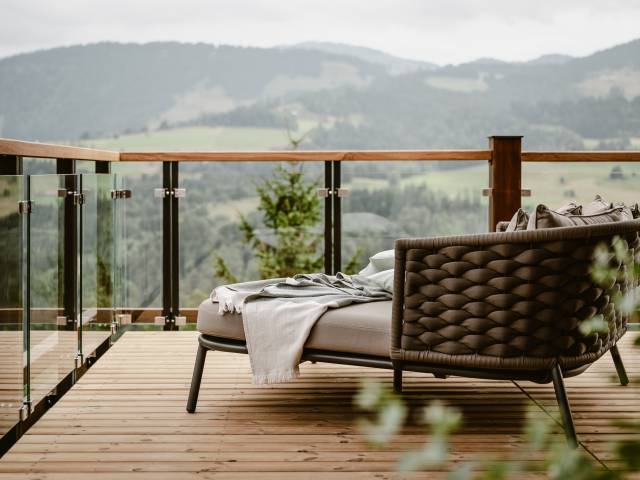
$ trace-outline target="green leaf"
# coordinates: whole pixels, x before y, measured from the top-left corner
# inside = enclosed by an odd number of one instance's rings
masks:
[[[609,332],[609,326],[602,315],[597,315],[592,318],[584,321],[581,323],[579,328],[581,333],[586,336],[595,333],[605,333]]]

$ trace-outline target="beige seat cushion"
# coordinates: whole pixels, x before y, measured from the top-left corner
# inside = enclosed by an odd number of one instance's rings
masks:
[[[306,343],[306,347],[314,349],[389,357],[391,322],[391,301],[379,301],[361,304],[355,304],[341,308],[328,310],[316,323]],[[198,311],[197,328],[201,333],[224,338],[238,340],[245,340],[242,319],[240,314],[228,314],[222,315],[218,313],[218,305],[207,299],[200,306]]]

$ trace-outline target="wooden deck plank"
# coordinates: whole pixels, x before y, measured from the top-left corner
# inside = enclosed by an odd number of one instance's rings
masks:
[[[390,446],[381,451],[372,450],[353,421],[359,415],[352,402],[361,378],[376,378],[390,386],[391,371],[323,364],[303,364],[301,378],[285,385],[252,386],[247,356],[216,352],[208,357],[197,413],[189,414],[184,411],[197,343],[195,332],[127,332],[42,419],[0,460],[0,478],[54,480],[84,478],[99,479],[198,479],[219,478],[304,479],[419,478],[393,472],[400,452],[418,449],[427,439],[423,427],[412,422]],[[540,458],[530,457],[522,447],[521,431],[528,411],[533,408],[543,417],[557,412],[552,388],[533,384],[456,378],[441,380],[417,373],[406,373],[404,397],[411,405],[413,418],[425,403],[437,398],[462,410],[466,423],[452,438],[449,462],[435,471],[432,478],[443,478],[446,469],[463,462],[508,456],[538,465]],[[618,387],[613,382],[611,361],[605,357],[582,376],[566,380],[580,438],[592,454],[610,458],[604,441],[629,437],[629,432],[611,422],[633,418],[640,407],[638,386]],[[626,336],[621,347],[631,379],[640,376],[640,355],[632,355],[631,335]],[[561,439],[560,427],[555,434]]]

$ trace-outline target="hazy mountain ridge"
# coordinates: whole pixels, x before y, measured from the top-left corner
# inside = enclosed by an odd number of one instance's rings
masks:
[[[484,144],[486,134],[525,134],[530,147],[582,148],[588,138],[627,145],[640,134],[640,39],[579,58],[551,54],[526,62],[505,62],[486,59],[436,68],[427,63],[409,73],[395,74],[388,61],[414,62],[362,47],[318,42],[283,48],[250,48],[177,43],[125,44],[109,43],[61,48],[21,55],[0,60],[0,136],[44,140],[59,140],[112,135],[126,131],[193,125],[288,128],[293,117],[315,126],[302,145],[308,148],[421,148],[474,147]]]
[[[484,61],[446,66],[436,70],[416,72],[391,79],[379,78],[364,90],[345,89],[327,94],[304,94],[302,102],[313,113],[320,113],[339,120],[332,125],[318,129],[312,136],[313,148],[392,148],[399,145],[408,148],[477,148],[485,144],[487,134],[523,134],[528,148],[571,149],[594,148],[638,148],[640,133],[640,80],[640,52],[640,41],[635,41],[595,53],[589,57],[571,59],[560,65],[546,62],[539,64]],[[347,119],[354,116],[364,120],[355,125]]]
[[[161,123],[165,115],[174,114],[181,121],[206,113],[228,111],[264,98],[284,96],[298,92],[350,85],[364,86],[377,76],[386,74],[383,67],[352,58],[321,52],[224,46],[168,43],[132,44],[104,43],[86,46],[66,47],[20,55],[0,60],[0,135],[8,137],[38,139],[73,139],[84,135],[107,135]],[[200,106],[201,111],[187,111]]]
[[[320,51],[358,58],[364,61],[384,66],[391,75],[398,75],[423,70],[434,70],[440,67],[434,63],[398,57],[372,48],[364,47],[332,42],[303,42],[297,44],[280,47],[287,49],[314,50]]]

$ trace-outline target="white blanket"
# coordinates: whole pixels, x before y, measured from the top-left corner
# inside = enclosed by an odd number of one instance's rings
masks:
[[[393,269],[370,276],[349,276],[338,273],[335,277],[322,274],[298,275],[292,278],[249,282],[218,287],[212,293],[212,300],[219,303],[219,313],[242,313],[245,337],[253,374],[253,380],[256,384],[286,382],[300,375],[298,367],[305,343],[315,323],[328,308],[337,308],[351,304],[391,299]]]

